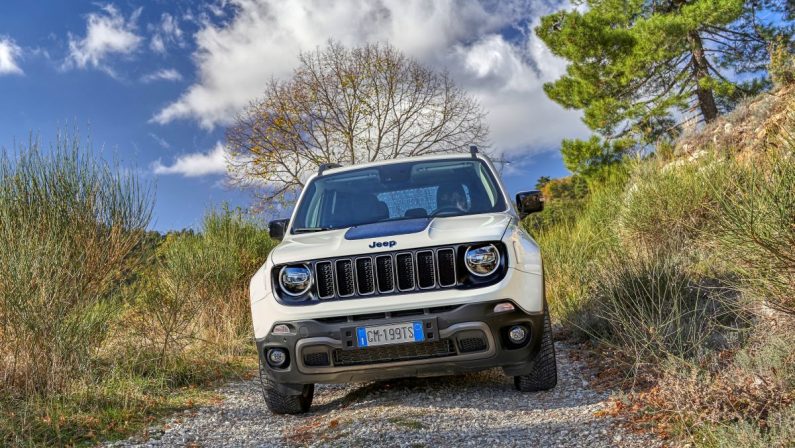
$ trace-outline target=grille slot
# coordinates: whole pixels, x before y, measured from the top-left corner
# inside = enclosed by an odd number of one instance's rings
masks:
[[[334,296],[334,277],[332,263],[328,261],[319,262],[315,265],[318,294],[319,298],[322,299],[330,298]]]
[[[320,352],[314,353],[305,354],[303,358],[305,366],[314,367],[329,366],[330,362],[329,360],[329,356],[327,352]]]
[[[380,319],[386,319],[388,314],[384,313],[371,313],[369,314],[362,314],[353,316],[353,321],[360,321]]]
[[[434,268],[434,255],[433,251],[421,251],[416,254],[417,260],[417,274],[418,284],[421,289],[426,289],[433,288],[436,283]]]
[[[332,324],[345,322],[349,321],[347,316],[335,316],[337,317],[320,318],[314,319],[316,320],[323,323]]]
[[[487,349],[487,344],[485,339],[481,337],[470,337],[468,338],[462,338],[458,340],[459,349],[462,353],[466,353],[482,351]]]
[[[444,249],[438,249],[437,254],[438,278],[440,286],[447,287],[455,285],[457,282],[455,266],[455,251],[451,248],[446,248]]]
[[[425,314],[425,310],[423,309],[410,309],[408,310],[394,311],[390,313],[391,317],[401,317],[421,315]]]
[[[392,257],[388,255],[376,257],[376,274],[379,292],[383,293],[392,291],[395,289],[394,280],[394,267]]]
[[[461,305],[447,305],[445,306],[441,306],[429,308],[429,313],[435,314],[438,313],[443,313],[455,310],[455,309],[460,308]]]
[[[397,283],[398,289],[402,291],[414,289],[415,285],[415,280],[414,261],[411,253],[401,253],[396,255],[397,273]]]
[[[405,361],[434,358],[456,355],[455,347],[453,341],[449,339],[435,341],[373,347],[351,350],[335,349],[332,356],[335,366],[351,366]]]
[[[343,297],[352,296],[355,292],[353,265],[352,261],[347,259],[336,261],[337,285],[338,296]]]
[[[356,275],[358,291],[360,295],[368,295],[375,292],[375,279],[373,271],[373,263],[371,258],[365,256],[365,258],[356,258]]]

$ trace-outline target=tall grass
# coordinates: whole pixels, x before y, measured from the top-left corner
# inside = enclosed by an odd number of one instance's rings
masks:
[[[160,365],[167,364],[199,344],[206,354],[239,354],[249,343],[251,325],[247,289],[249,278],[259,267],[275,243],[261,227],[250,221],[240,212],[224,209],[210,211],[205,217],[200,233],[168,237],[157,250],[157,263],[144,276],[140,295],[133,310],[133,321],[139,335]]]
[[[752,164],[739,166],[729,183],[730,193],[722,196],[719,205],[720,217],[718,224],[720,231],[718,236],[723,252],[736,261],[737,269],[743,279],[741,287],[774,308],[795,315],[795,142],[791,142],[789,148],[782,152],[775,152],[763,157],[756,157]]]
[[[91,357],[101,346],[108,332],[109,325],[121,302],[120,292],[143,260],[135,249],[141,242],[150,216],[152,200],[147,188],[115,167],[99,160],[81,146],[79,137],[58,136],[53,148],[45,152],[35,139],[17,152],[3,150],[0,154],[0,297],[0,379],[4,392],[19,395],[49,395],[64,391],[72,379],[88,374],[91,369]]]
[[[575,328],[580,336],[589,338],[619,354],[614,361],[629,363],[629,374],[642,367],[647,380],[650,372],[659,384],[651,389],[636,391],[636,409],[641,421],[654,423],[702,446],[791,446],[795,421],[795,381],[791,330],[795,327],[795,213],[795,146],[781,133],[780,145],[763,153],[746,153],[728,158],[725,147],[719,157],[708,151],[697,160],[670,161],[652,157],[629,165],[629,177],[623,182],[594,186],[584,206],[578,203],[575,218],[540,226],[530,221],[544,254],[547,294],[552,312],[564,323]],[[769,312],[761,303],[785,313]]]
[[[264,229],[240,211],[212,210],[206,216],[199,232],[179,232],[163,237],[147,230],[153,197],[132,173],[98,159],[77,137],[61,136],[51,148],[41,148],[38,142],[0,154],[0,387],[0,446],[92,445],[103,439],[126,436],[150,423],[153,418],[208,400],[212,393],[199,387],[233,375],[238,376],[254,367],[250,338],[251,325],[248,307],[248,281],[274,245]]]
[[[593,296],[589,311],[592,315],[593,323],[588,329],[589,334],[622,351],[637,364],[644,363],[659,366],[672,357],[683,359],[698,359],[712,351],[736,345],[740,332],[748,327],[748,318],[735,294],[726,288],[716,288],[689,268],[686,258],[669,252],[654,251],[646,252],[624,248],[606,257],[595,272],[598,282],[591,292]]]
[[[547,291],[552,311],[564,322],[570,324],[582,335],[596,338],[623,349],[638,363],[654,359],[697,353],[705,340],[722,339],[714,333],[727,325],[733,329],[742,327],[734,296],[727,293],[721,277],[728,275],[716,258],[711,235],[717,227],[717,206],[726,191],[730,168],[726,163],[710,158],[689,164],[671,164],[657,159],[641,160],[625,164],[628,172],[592,189],[588,202],[575,221],[552,226],[538,234],[545,260]]]
[[[642,247],[649,250],[669,252],[680,252],[685,248],[704,241],[702,236],[715,230],[718,213],[715,205],[723,198],[728,187],[729,162],[705,155],[701,160],[689,163],[684,161],[669,163],[659,159],[652,159],[636,165],[621,201],[614,225],[623,245],[629,247]]]

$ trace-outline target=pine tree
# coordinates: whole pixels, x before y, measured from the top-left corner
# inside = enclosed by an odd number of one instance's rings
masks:
[[[766,66],[770,41],[783,39],[792,50],[792,24],[794,4],[791,0],[626,0],[587,0],[574,10],[563,11],[544,17],[536,32],[555,54],[569,61],[567,73],[559,79],[544,86],[548,96],[565,107],[584,110],[584,123],[604,138],[582,142],[569,142],[570,153],[592,153],[612,161],[610,151],[627,149],[625,144],[611,147],[611,142],[628,138],[641,144],[647,144],[677,134],[677,122],[696,111],[706,123],[733,107],[737,100],[769,86]],[[589,161],[571,160],[572,165],[592,166]],[[604,146],[600,152],[594,147],[601,142]]]
[[[540,176],[537,181],[535,185],[535,190],[540,190],[547,184],[552,180],[551,177],[547,176]]]

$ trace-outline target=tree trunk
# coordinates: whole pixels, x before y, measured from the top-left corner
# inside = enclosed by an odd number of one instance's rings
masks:
[[[696,80],[696,94],[702,115],[707,124],[719,116],[712,89],[703,87],[701,82],[709,77],[709,67],[703,47],[702,41],[697,31],[692,31],[688,33],[688,40],[691,49],[693,70]]]

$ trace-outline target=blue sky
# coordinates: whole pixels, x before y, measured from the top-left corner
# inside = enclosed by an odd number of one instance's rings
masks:
[[[561,138],[587,135],[577,113],[563,110],[545,97],[540,86],[560,75],[566,66],[547,51],[530,30],[540,16],[561,7],[558,1],[425,2],[421,0],[399,0],[332,2],[257,0],[221,1],[202,3],[184,1],[40,2],[5,0],[0,7],[0,145],[10,148],[33,133],[50,142],[58,129],[77,127],[106,158],[118,160],[155,186],[156,198],[152,228],[164,230],[198,226],[206,207],[224,202],[244,207],[252,204],[251,194],[225,185],[223,146],[224,130],[239,109],[259,95],[268,79],[287,77],[296,64],[298,51],[313,49],[332,38],[348,45],[387,41],[428,66],[449,72],[459,84],[473,94],[487,111],[493,147],[513,163],[503,173],[511,192],[531,187],[540,175],[560,176],[566,174],[557,150]]]

